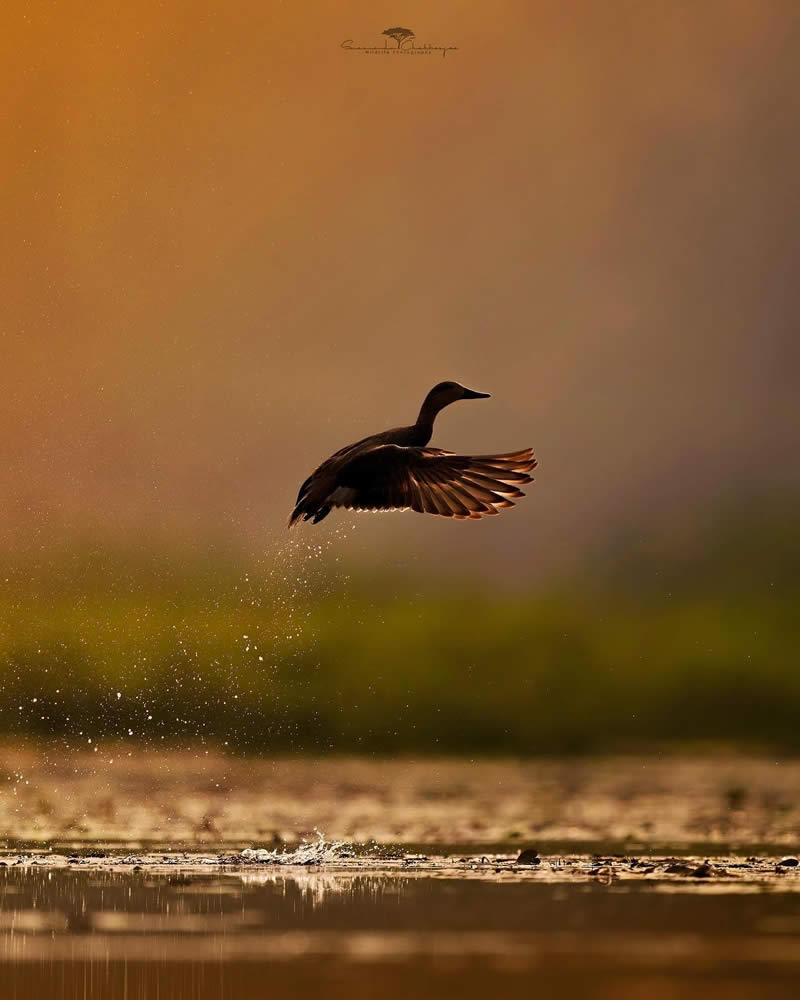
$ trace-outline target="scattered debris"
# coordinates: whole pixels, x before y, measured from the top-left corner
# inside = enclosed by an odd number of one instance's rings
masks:
[[[668,865],[664,870],[666,874],[673,874],[685,876],[692,876],[696,870],[696,866],[688,864],[684,862],[675,861]]]

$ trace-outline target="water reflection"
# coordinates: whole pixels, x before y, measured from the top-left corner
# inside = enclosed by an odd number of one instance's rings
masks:
[[[667,893],[659,883],[617,884],[449,877],[440,872],[384,872],[305,870],[151,871],[26,867],[0,867],[0,1000],[113,998],[225,1000],[262,996],[267,975],[270,996],[313,996],[330,975],[351,996],[408,996],[431,990],[437,995],[480,996],[503,988],[506,995],[528,996],[532,970],[543,982],[558,968],[560,996],[589,995],[584,988],[616,990],[607,996],[626,996],[625,989],[643,975],[671,983],[681,996],[691,996],[695,977],[704,976],[706,999],[724,986],[733,969],[740,983],[768,975],[769,985],[759,996],[776,996],[800,971],[800,895],[789,892],[721,892]]]

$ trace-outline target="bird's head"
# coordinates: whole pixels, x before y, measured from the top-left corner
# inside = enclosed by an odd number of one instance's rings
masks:
[[[488,398],[490,394],[470,389],[454,381],[445,381],[438,384],[431,389],[426,400],[438,410],[458,400],[467,399]]]

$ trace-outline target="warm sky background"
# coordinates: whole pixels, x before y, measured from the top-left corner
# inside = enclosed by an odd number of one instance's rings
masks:
[[[800,5],[794,0],[560,0],[301,3],[140,0],[115,5],[25,0],[15,18],[4,8],[0,47],[3,84],[0,424],[2,548],[40,547],[75,538],[136,544],[231,542],[257,557],[276,545],[300,480],[328,452],[364,434],[413,419],[428,386],[449,377],[493,394],[491,400],[456,405],[441,417],[433,443],[459,451],[510,450],[533,444],[542,463],[532,495],[516,510],[473,525],[411,515],[330,517],[314,537],[357,522],[349,544],[362,557],[389,552],[408,560],[446,553],[467,565],[512,566],[519,576],[568,564],[596,542],[636,524],[646,533],[744,496],[798,483],[797,391],[800,224]],[[447,57],[382,57],[342,51],[340,41],[382,45],[381,30],[397,23],[415,30],[419,43],[458,45]]]

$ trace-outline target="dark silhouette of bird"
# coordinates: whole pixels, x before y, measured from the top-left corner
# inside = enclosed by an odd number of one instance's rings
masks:
[[[319,466],[302,484],[289,523],[290,528],[301,519],[318,523],[335,507],[358,511],[411,510],[459,519],[478,519],[515,505],[512,501],[525,495],[519,487],[533,481],[530,472],[538,465],[531,449],[497,455],[463,456],[427,446],[432,436],[434,420],[443,408],[458,400],[486,398],[490,395],[468,389],[456,382],[440,382],[430,390],[413,425],[383,431],[339,450]]]

